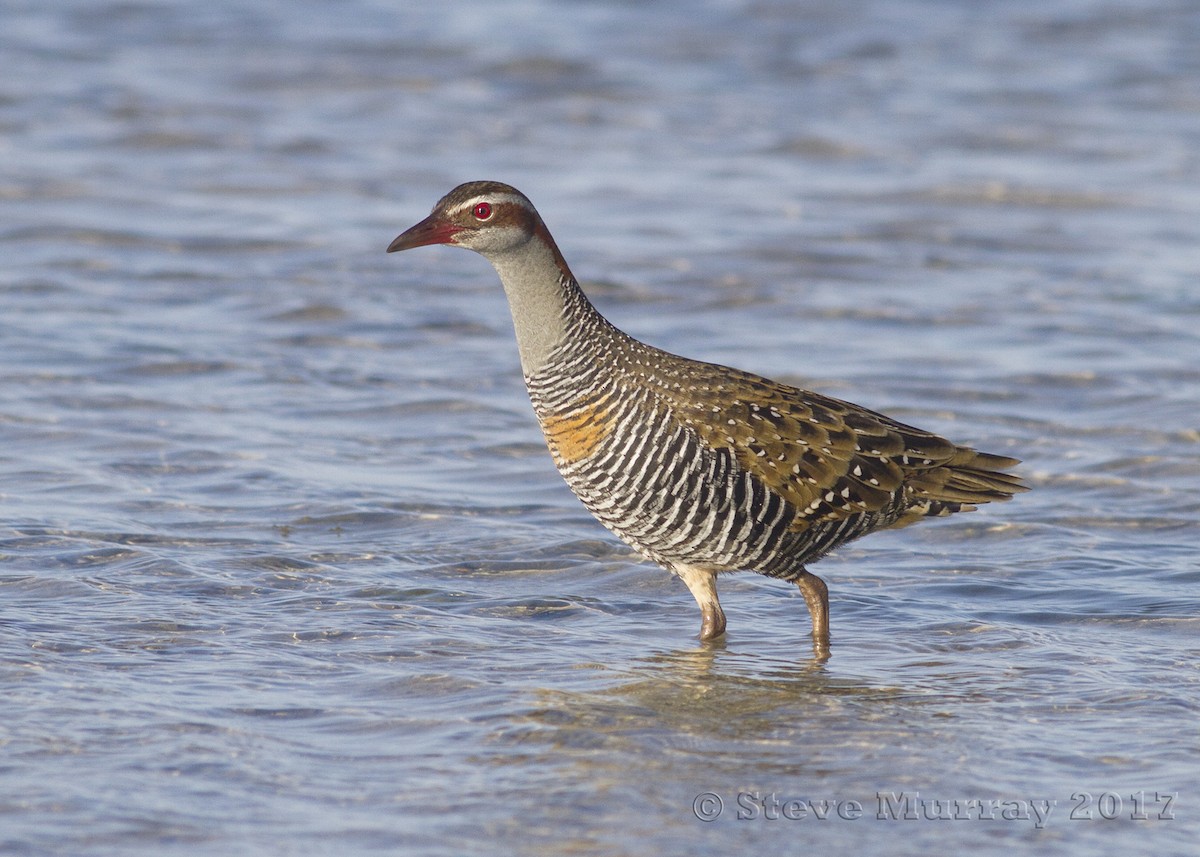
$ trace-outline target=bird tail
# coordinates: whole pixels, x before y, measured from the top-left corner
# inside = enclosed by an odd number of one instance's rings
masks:
[[[1018,459],[985,453],[966,447],[958,447],[950,459],[940,465],[910,476],[907,483],[916,501],[894,526],[904,526],[921,518],[944,516],[961,511],[973,511],[979,504],[1008,500],[1015,494],[1029,490],[1019,477],[1006,471],[1020,463]]]

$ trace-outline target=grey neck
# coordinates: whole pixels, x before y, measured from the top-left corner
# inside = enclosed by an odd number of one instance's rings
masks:
[[[570,273],[559,268],[557,253],[540,241],[534,239],[512,250],[488,254],[488,258],[499,275],[505,290],[513,319],[523,374],[530,378],[545,366],[551,353],[567,336],[566,306],[572,291],[579,291]]]

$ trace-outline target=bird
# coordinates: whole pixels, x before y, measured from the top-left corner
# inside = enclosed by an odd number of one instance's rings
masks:
[[[436,203],[429,215],[390,242],[388,253],[431,245],[463,247],[486,257],[499,276],[510,307],[524,382],[554,463],[571,489],[598,521],[648,559],[682,579],[701,610],[700,641],[710,642],[725,634],[727,621],[715,587],[718,573],[752,571],[797,585],[810,612],[814,652],[824,660],[830,653],[828,584],[806,567],[834,549],[869,533],[976,508],[977,504],[1007,500],[1028,487],[1010,471],[1020,460],[975,450],[857,405],[722,365],[681,357],[637,340],[606,319],[586,296],[532,202],[514,187],[494,180],[461,183]]]

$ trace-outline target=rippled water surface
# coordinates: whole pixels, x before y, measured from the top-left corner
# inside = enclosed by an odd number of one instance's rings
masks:
[[[623,854],[852,853],[883,841],[891,853],[1186,854],[1200,835],[1200,578],[1196,521],[1200,508],[1200,8],[1188,2],[736,2],[291,3],[75,2],[5,4],[0,42],[0,624],[0,852],[7,854]],[[493,271],[475,255],[436,247],[388,257],[382,249],[455,183],[483,177],[514,182],[535,200],[585,287],[618,325],[659,346],[810,386],[1023,461],[1032,492],[1006,504],[857,542],[816,567],[832,586],[833,658],[814,663],[798,590],[749,574],[721,581],[731,631],[714,646],[697,643],[698,612],[682,584],[639,560],[592,521],[555,474],[525,400],[507,308]]]

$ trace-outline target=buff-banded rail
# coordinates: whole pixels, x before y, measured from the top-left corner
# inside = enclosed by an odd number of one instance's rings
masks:
[[[553,460],[570,488],[603,525],[646,557],[670,570],[685,583],[702,611],[700,639],[709,641],[725,633],[726,618],[717,596],[716,576],[727,571],[750,570],[798,585],[811,614],[814,652],[829,656],[828,588],[805,567],[839,546],[868,533],[975,508],[977,504],[1005,500],[1026,487],[1009,471],[1018,460],[978,451],[856,405],[728,367],[677,356],[634,339],[610,323],[586,297],[532,202],[515,188],[492,180],[459,185],[436,204],[429,216],[396,237],[387,252],[438,244],[467,248],[484,256],[498,273],[509,302],[524,379]]]

